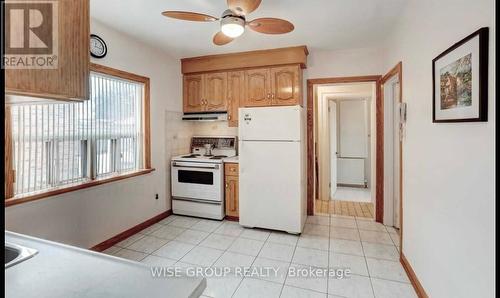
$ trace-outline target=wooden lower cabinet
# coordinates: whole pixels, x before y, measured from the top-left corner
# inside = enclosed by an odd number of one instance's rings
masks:
[[[234,218],[239,218],[239,183],[238,168],[238,164],[234,163],[226,163],[225,166],[225,212],[227,216]]]

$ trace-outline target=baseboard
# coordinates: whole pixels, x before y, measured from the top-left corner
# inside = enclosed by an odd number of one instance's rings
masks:
[[[91,250],[101,252],[126,239],[131,236],[148,227],[164,219],[172,214],[172,210],[168,210],[164,212],[135,226],[125,231],[118,234],[113,237],[98,244],[89,249]]]
[[[428,298],[428,296],[425,291],[423,287],[417,277],[411,266],[406,258],[403,253],[401,253],[400,258],[400,262],[405,270],[409,278],[411,283],[417,294],[419,298]]]
[[[239,222],[239,217],[231,216],[225,216],[225,220]]]

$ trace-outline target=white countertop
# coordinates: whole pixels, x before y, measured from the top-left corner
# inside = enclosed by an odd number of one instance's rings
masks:
[[[239,156],[235,156],[231,157],[225,158],[223,160],[224,163],[239,163]]]
[[[38,250],[35,256],[9,268],[5,269],[5,297],[63,297],[67,298],[78,297],[200,297],[206,286],[206,278],[184,277],[170,277],[152,278],[150,267],[144,264],[115,257],[71,246],[5,231],[5,241]]]

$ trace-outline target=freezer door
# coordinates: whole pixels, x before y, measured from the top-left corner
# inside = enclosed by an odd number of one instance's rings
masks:
[[[279,142],[241,141],[240,145],[239,170],[240,168],[239,186],[240,224],[249,227],[256,227],[279,230],[294,233],[301,233],[304,221],[305,207],[303,168],[301,152],[302,142]]]
[[[239,136],[240,140],[275,140],[300,141],[301,137],[301,131],[303,128],[303,110],[301,106],[288,106],[284,107],[270,107],[248,108],[239,108]]]

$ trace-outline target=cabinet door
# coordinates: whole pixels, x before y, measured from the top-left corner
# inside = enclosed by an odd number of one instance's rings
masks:
[[[244,81],[244,71],[237,71],[233,72],[228,72],[228,87],[227,91],[228,107],[228,127],[238,127],[238,109],[240,105],[240,101],[242,104],[244,99],[245,94]]]
[[[272,105],[293,105],[302,104],[301,101],[302,96],[301,91],[301,71],[299,65],[295,66],[288,66],[271,68],[272,100]]]
[[[225,206],[227,216],[239,217],[239,180],[238,176],[226,176],[225,196],[225,200],[226,208]]]
[[[202,95],[203,85],[202,75],[185,75],[183,82],[183,107],[185,113],[196,112],[200,112],[204,110],[204,105],[202,99],[203,93]]]
[[[271,85],[270,78],[270,70],[266,68],[267,69],[254,69],[245,71],[245,86],[246,94],[244,104],[244,106],[249,107],[263,106],[267,106],[271,105],[271,94],[270,90]]]
[[[58,0],[58,36],[57,34],[58,47],[56,59],[57,63],[57,68],[51,69],[5,69],[5,88],[7,94],[35,97],[39,97],[58,100],[85,100],[89,99],[89,65],[90,61],[89,42],[89,29],[90,23],[89,0]],[[38,30],[33,36],[37,34],[46,35]],[[23,25],[16,24],[16,28],[23,27]],[[24,40],[29,40],[26,36]]]
[[[220,73],[211,73],[203,75],[204,79],[203,84],[203,98],[205,102],[205,106],[206,111],[227,111],[227,72],[222,72]]]

